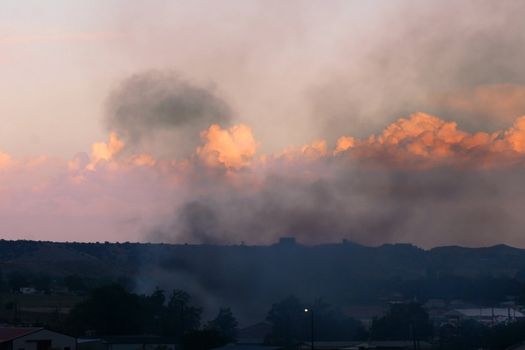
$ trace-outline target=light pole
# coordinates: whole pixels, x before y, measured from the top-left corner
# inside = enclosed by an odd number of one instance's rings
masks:
[[[310,314],[311,326],[311,350],[314,350],[314,316],[313,309],[309,308],[305,308],[304,311],[305,313]]]

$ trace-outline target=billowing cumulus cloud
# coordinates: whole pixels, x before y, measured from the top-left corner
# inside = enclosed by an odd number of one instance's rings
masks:
[[[364,137],[341,136],[334,147],[329,147],[326,140],[319,139],[305,145],[290,146],[274,153],[262,152],[251,128],[243,124],[226,127],[214,123],[200,132],[198,145],[190,156],[177,158],[158,157],[148,152],[134,152],[134,147],[116,133],[111,133],[106,142],[94,143],[90,153],[81,153],[68,161],[44,157],[18,159],[2,154],[0,210],[6,236],[68,240],[137,240],[203,243],[270,243],[285,235],[293,235],[305,243],[331,242],[347,239],[366,244],[379,244],[389,242],[410,242],[426,247],[447,244],[481,245],[502,243],[525,246],[525,241],[520,228],[524,225],[525,193],[521,184],[525,171],[525,117],[518,118],[506,129],[489,133],[463,131],[454,123],[422,112],[399,119],[377,134]]]
[[[209,129],[202,132],[201,136],[206,143],[197,149],[197,153],[208,165],[220,165],[229,168],[239,169],[248,164],[254,156],[256,152],[257,145],[253,136],[252,131],[248,126],[242,124],[234,126],[228,130],[223,130],[219,125],[213,124]]]

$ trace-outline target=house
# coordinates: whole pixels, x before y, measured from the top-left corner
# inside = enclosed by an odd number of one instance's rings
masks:
[[[23,294],[37,294],[38,292],[36,288],[32,287],[21,287],[19,290],[20,293]]]
[[[525,317],[525,315],[516,309],[508,308],[466,308],[464,309],[455,309],[448,312],[445,315],[449,323],[456,323],[463,320],[468,319],[476,320],[477,321],[488,326],[503,323],[511,322]]]
[[[84,338],[78,340],[78,350],[176,350],[176,341],[174,338],[146,335],[141,336],[108,336],[93,338]]]
[[[0,327],[0,350],[76,350],[77,348],[76,338],[59,333],[47,330],[43,328],[21,327]]]

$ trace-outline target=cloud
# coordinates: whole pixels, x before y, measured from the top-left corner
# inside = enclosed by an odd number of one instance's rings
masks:
[[[172,218],[162,222],[150,237],[166,241],[178,242],[237,243],[241,241],[256,243],[270,243],[285,235],[295,235],[301,242],[314,243],[339,241],[344,238],[367,244],[380,244],[390,242],[410,242],[426,247],[447,244],[482,245],[505,242],[516,245],[524,245],[519,228],[523,224],[516,200],[525,194],[515,192],[523,172],[525,156],[523,145],[525,118],[518,118],[510,128],[489,134],[484,132],[470,133],[459,129],[455,123],[422,113],[417,113],[392,123],[382,133],[360,139],[348,136],[340,138],[335,150],[329,150],[324,139],[300,147],[290,147],[281,152],[250,157],[236,173],[231,167],[228,173],[205,173],[199,179],[186,182],[190,195],[176,207]]]
[[[460,129],[456,123],[423,113],[416,113],[391,123],[380,133],[364,137],[342,136],[333,149],[326,140],[317,140],[302,146],[291,146],[274,153],[261,152],[249,126],[241,124],[225,128],[214,124],[201,131],[200,144],[189,157],[161,158],[149,153],[137,152],[117,134],[110,133],[107,141],[94,143],[90,154],[81,153],[68,161],[43,156],[27,159],[16,159],[5,153],[2,157],[6,164],[0,171],[0,211],[6,237],[40,238],[66,240],[138,240],[183,243],[246,243],[268,244],[285,235],[294,235],[303,243],[335,242],[344,239],[372,245],[393,242],[409,242],[425,247],[447,244],[460,244],[474,246],[502,243],[525,246],[522,233],[525,192],[520,185],[525,172],[525,117],[518,118],[509,128],[491,133],[479,132],[471,133]]]
[[[219,125],[214,124],[201,133],[201,138],[205,141],[204,146],[197,148],[196,154],[206,163],[211,166],[220,165],[225,167],[238,169],[247,165],[254,156],[256,152],[257,146],[250,127],[242,124],[234,126],[227,130],[223,130]]]
[[[120,140],[116,133],[112,132],[107,143],[101,142],[96,143],[92,145],[91,158],[91,163],[87,165],[87,169],[94,170],[97,163],[101,161],[109,161],[122,150],[124,146],[124,141]]]
[[[515,118],[525,113],[522,96],[525,82],[525,70],[519,63],[525,55],[525,25],[519,15],[525,8],[525,3],[513,1],[502,1],[497,4],[483,1],[436,1],[432,2],[396,1],[389,6],[385,4],[375,13],[380,19],[374,28],[362,27],[363,35],[345,32],[340,41],[341,56],[335,56],[332,71],[328,70],[307,90],[312,112],[311,116],[322,137],[332,139],[344,132],[361,137],[377,131],[380,127],[414,111],[423,110],[435,115],[454,120],[467,131],[491,131],[505,127]]]

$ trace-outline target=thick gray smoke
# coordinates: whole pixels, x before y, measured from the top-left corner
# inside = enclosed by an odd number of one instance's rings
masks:
[[[328,11],[338,43],[312,51],[312,64],[319,53],[329,55],[329,65],[316,67],[315,79],[298,79],[307,71],[308,55],[266,61],[257,49],[257,38],[275,34],[265,29],[277,20],[288,25],[289,10],[276,5],[267,9],[271,24],[255,22],[258,31],[238,31],[258,36],[247,47],[245,40],[224,51],[244,60],[214,60],[214,72],[228,72],[222,77],[231,97],[250,106],[258,119],[249,121],[257,135],[271,123],[273,132],[262,132],[261,147],[275,142],[278,134],[288,141],[300,139],[297,135],[322,136],[332,143],[341,135],[364,136],[377,133],[395,119],[421,110],[449,120],[458,121],[461,128],[478,131],[509,127],[514,118],[525,112],[525,70],[521,63],[525,57],[525,23],[522,19],[525,3],[513,1],[482,1],[439,1],[431,2],[399,1],[372,12],[378,27],[353,27],[350,21],[336,15],[345,11]],[[174,197],[172,218],[159,223],[147,238],[172,242],[251,243],[269,243],[284,235],[293,235],[308,243],[335,241],[345,238],[368,244],[404,241],[427,247],[444,244],[484,245],[504,242],[515,245],[525,245],[521,229],[525,223],[521,215],[525,196],[521,189],[522,165],[499,170],[447,168],[416,170],[409,163],[405,171],[336,160],[318,161],[312,169],[294,169],[285,164],[260,176],[256,191],[249,185],[233,185],[220,174],[203,172],[187,184],[184,199]],[[149,72],[129,78],[109,99],[108,126],[120,133],[134,148],[161,154],[188,155],[199,142],[198,133],[213,123],[227,124],[232,111],[212,90],[194,86],[172,73]],[[266,82],[264,73],[286,67],[279,62],[297,62],[298,80],[305,97],[302,107],[312,106],[314,121],[311,126],[307,114],[263,117],[274,101],[266,96],[260,98],[248,88],[259,79],[266,83],[259,85],[283,98],[294,80]],[[313,36],[306,20],[293,22],[293,36],[284,30],[278,34],[290,38]],[[237,61],[247,62],[262,76],[246,74]],[[323,43],[333,43],[330,35],[321,35]],[[222,37],[221,45],[229,48],[229,37]],[[255,104],[252,100],[271,101],[265,105]],[[284,40],[291,48],[298,40]],[[306,47],[319,42],[306,40]],[[244,81],[245,77],[254,78],[254,83]],[[247,118],[255,118],[249,113],[242,113]]]
[[[184,80],[175,72],[151,71],[134,75],[123,81],[119,88],[111,94],[107,102],[108,112],[106,122],[110,130],[115,131],[125,140],[131,150],[138,150],[145,151],[162,156],[180,156],[190,154],[199,143],[199,132],[215,123],[223,125],[228,124],[232,115],[232,111],[226,102],[221,99],[212,88],[201,87]]]
[[[525,114],[524,92],[525,68],[521,63],[525,57],[525,22],[521,19],[525,9],[525,3],[518,1],[483,1],[397,1],[386,11],[377,31],[363,46],[359,54],[348,57],[348,63],[334,67],[334,72],[321,79],[318,86],[312,88],[310,96],[315,119],[322,128],[322,136],[333,139],[342,133],[365,135],[372,133],[401,116],[418,111],[424,111],[444,118],[458,121],[461,127],[471,131],[500,129],[508,125],[518,116]],[[350,32],[347,37],[350,43],[354,35]]]
[[[504,243],[521,246],[525,245],[522,229],[525,225],[522,213],[525,208],[525,191],[520,190],[524,173],[523,169],[513,168],[502,170],[474,170],[443,168],[419,171],[363,168],[358,165],[336,165],[323,161],[323,174],[308,180],[298,178],[285,170],[266,177],[255,192],[228,183],[217,178],[209,178],[209,183],[215,183],[216,187],[208,187],[205,194],[195,196],[176,208],[172,221],[161,223],[150,239],[172,242],[213,243],[251,243],[266,244],[274,242],[283,236],[296,236],[299,241],[310,244],[339,241],[346,239],[368,245],[402,242],[412,243],[424,247],[455,244],[471,246],[480,246]],[[202,183],[195,184],[195,188],[202,187]]]

